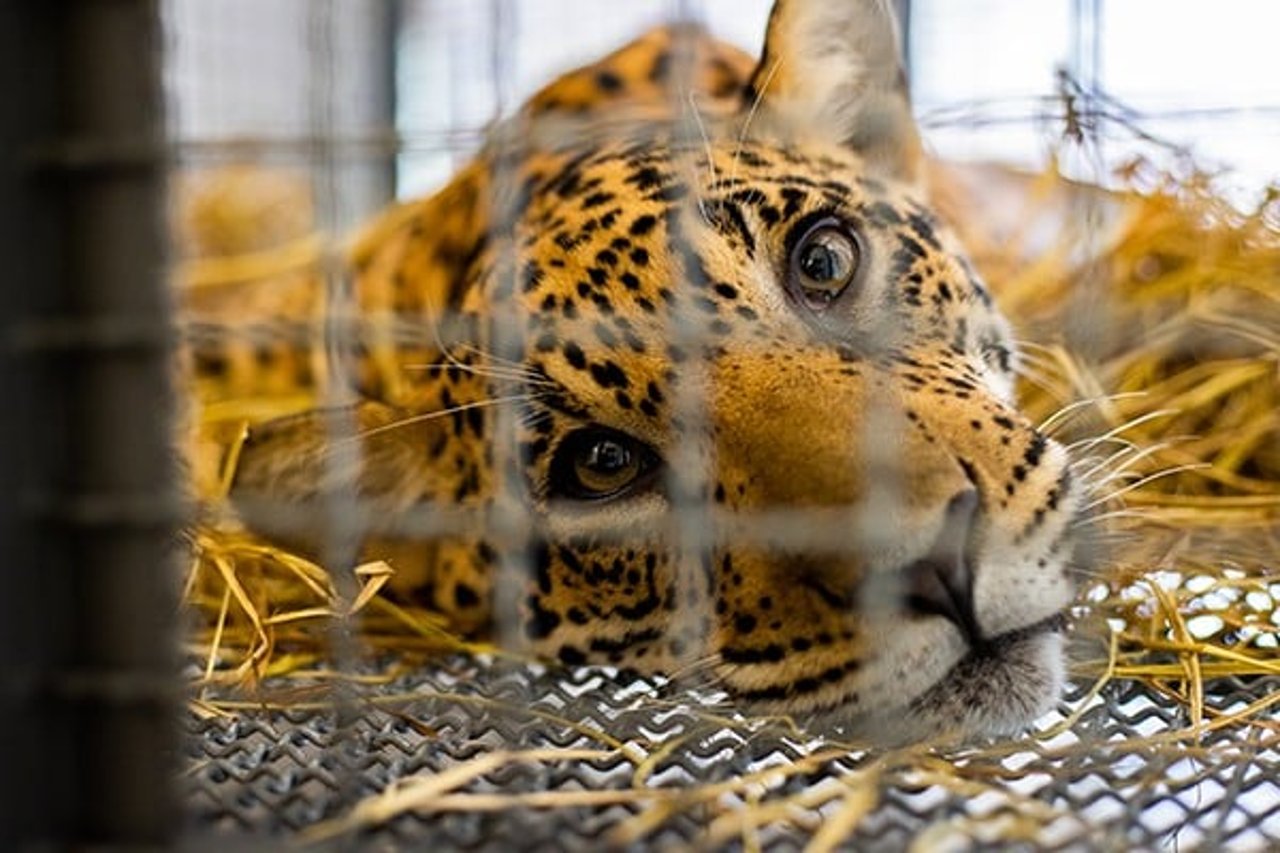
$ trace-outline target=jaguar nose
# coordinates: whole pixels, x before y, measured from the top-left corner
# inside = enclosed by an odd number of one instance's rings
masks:
[[[956,624],[972,642],[980,637],[973,605],[973,575],[967,547],[979,500],[976,490],[968,490],[953,497],[948,504],[942,530],[928,554],[908,566],[905,584],[905,602],[908,610],[916,613],[942,616]]]

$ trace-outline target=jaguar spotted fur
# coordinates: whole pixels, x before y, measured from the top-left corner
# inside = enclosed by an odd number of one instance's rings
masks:
[[[358,492],[370,508],[364,551],[397,567],[397,593],[427,600],[467,632],[520,624],[500,638],[567,665],[606,663],[652,672],[700,672],[753,708],[822,715],[880,739],[1015,732],[1054,701],[1063,683],[1062,613],[1073,598],[1073,524],[1082,503],[1064,448],[1035,429],[1014,403],[1015,345],[990,293],[925,195],[922,160],[889,4],[880,0],[778,0],[759,62],[689,27],[658,30],[543,89],[435,196],[393,208],[372,225],[352,254],[354,290],[365,332],[358,355],[358,400],[342,412],[316,411],[255,427],[240,458],[234,497],[309,507],[336,484]],[[396,521],[414,514],[520,518],[523,523],[416,538]],[[327,532],[261,521],[262,531],[306,548]],[[334,417],[359,433],[355,446],[328,439]]]

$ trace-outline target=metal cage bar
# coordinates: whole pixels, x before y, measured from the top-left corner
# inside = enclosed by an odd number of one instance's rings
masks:
[[[0,92],[8,114],[0,129],[0,250],[9,278],[0,293],[0,525],[0,575],[0,733],[5,793],[0,798],[0,847],[160,846],[171,836],[176,677],[173,562],[179,510],[169,432],[171,422],[169,310],[164,278],[163,197],[166,163],[159,82],[159,26],[155,0],[79,0],[66,3],[7,3],[0,7]]]

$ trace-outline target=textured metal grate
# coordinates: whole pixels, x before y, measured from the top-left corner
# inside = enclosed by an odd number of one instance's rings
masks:
[[[1035,738],[948,753],[870,753],[832,749],[836,742],[770,721],[708,720],[706,708],[715,696],[673,691],[659,683],[586,670],[567,674],[458,659],[358,695],[366,709],[340,728],[335,714],[321,710],[258,711],[227,718],[188,719],[185,783],[190,839],[270,842],[349,814],[355,803],[406,780],[422,780],[500,751],[602,749],[597,731],[626,744],[600,759],[503,763],[475,779],[435,792],[437,811],[401,814],[355,832],[362,844],[430,843],[430,849],[525,850],[595,849],[603,842],[727,846],[758,842],[766,849],[795,849],[841,818],[852,805],[867,808],[843,843],[860,850],[897,850],[924,841],[948,849],[1005,849],[1012,840],[1034,849],[1126,849],[1155,847],[1261,849],[1280,844],[1280,735],[1273,722],[1204,731],[1199,738],[1177,736],[1188,728],[1185,712],[1135,682],[1115,682],[1091,700],[1083,687],[1073,687],[1058,710],[1040,721]],[[1206,686],[1206,719],[1246,706],[1280,687],[1280,677],[1217,680]],[[565,801],[533,807],[518,800],[530,792],[551,792]],[[770,767],[783,771],[749,785],[741,782]],[[831,752],[806,773],[786,770]],[[698,797],[721,782],[726,788],[718,796]],[[601,802],[576,805],[584,791]],[[791,798],[790,809],[770,808]]]

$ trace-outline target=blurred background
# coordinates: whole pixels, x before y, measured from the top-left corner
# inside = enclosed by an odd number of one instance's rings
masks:
[[[343,194],[351,207],[373,206],[388,179],[399,197],[422,194],[439,185],[477,143],[485,123],[511,109],[556,74],[620,45],[644,29],[679,14],[704,21],[712,32],[754,54],[759,50],[770,0],[635,0],[625,3],[573,0],[399,0],[340,0],[319,4],[305,0],[165,0],[168,88],[174,133],[192,159],[233,142],[270,154],[305,139],[321,119],[333,122],[345,146],[387,147],[389,177],[368,175],[366,193]],[[1115,101],[1093,106],[1141,124],[1144,131],[1194,153],[1203,165],[1231,170],[1223,184],[1246,205],[1273,176],[1280,143],[1280,79],[1275,72],[1275,33],[1280,32],[1280,5],[1269,0],[1223,0],[1210,6],[1195,0],[901,0],[915,105],[933,151],[942,157],[1042,167],[1062,128],[1059,71],[1064,71],[1089,94],[1103,93]],[[1102,159],[1068,166],[1096,180],[1134,153],[1135,140],[1111,129],[1100,148]],[[318,62],[335,84],[318,103],[313,84]],[[326,5],[340,24],[323,33],[317,9]],[[389,129],[401,144],[390,150]]]

